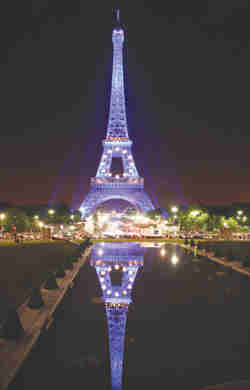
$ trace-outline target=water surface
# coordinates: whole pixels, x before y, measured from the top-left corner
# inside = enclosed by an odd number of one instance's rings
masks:
[[[9,389],[13,390],[22,389],[29,390],[59,387],[65,389],[72,387],[76,390],[88,386],[98,389],[129,390],[141,388],[147,389],[158,388],[175,390],[185,388],[197,390],[206,385],[236,380],[249,379],[250,343],[250,315],[249,311],[250,279],[205,259],[198,259],[184,253],[183,249],[171,244],[164,247],[146,248],[136,243],[106,243],[94,245],[90,258],[78,275],[75,285],[56,312],[55,320],[49,331],[43,335]]]

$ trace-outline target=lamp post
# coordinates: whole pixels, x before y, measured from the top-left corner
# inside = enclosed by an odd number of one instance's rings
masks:
[[[38,221],[38,225],[40,229],[40,234],[43,227],[44,227],[44,223],[42,221]]]
[[[7,216],[3,213],[1,213],[0,215],[1,227],[1,231],[3,235],[3,222],[6,217]]]
[[[173,222],[176,223],[177,223],[177,214],[179,210],[180,209],[176,206],[172,206],[174,207],[171,207],[171,211],[173,214]]]

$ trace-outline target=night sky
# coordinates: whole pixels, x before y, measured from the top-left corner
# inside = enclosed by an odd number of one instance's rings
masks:
[[[62,1],[34,0],[30,1],[1,2],[0,9],[1,48],[0,53],[0,89],[1,105],[0,120],[1,142],[0,165],[0,200],[18,204],[65,202],[74,207],[78,207],[89,189],[89,177],[95,176],[102,150],[101,142],[105,137],[107,123],[111,80],[113,7],[119,5],[121,10],[121,20],[126,30],[126,37],[124,55],[128,122],[130,136],[134,143],[133,151],[139,172],[145,178],[146,188],[156,205],[164,206],[168,202],[176,203],[199,202],[210,204],[224,204],[250,201],[250,117],[249,113],[250,67],[249,29],[250,11],[247,0],[225,0],[193,1],[169,0],[165,2],[136,1]]]

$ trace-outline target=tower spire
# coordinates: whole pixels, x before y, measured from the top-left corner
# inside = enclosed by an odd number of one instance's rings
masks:
[[[127,123],[126,112],[125,100],[124,85],[123,62],[123,52],[124,32],[120,24],[120,11],[118,8],[116,11],[116,26],[113,31],[112,35],[113,49],[113,60],[112,79],[111,92],[110,107],[108,125],[107,134],[107,138],[111,138],[115,137],[124,138],[128,139]]]

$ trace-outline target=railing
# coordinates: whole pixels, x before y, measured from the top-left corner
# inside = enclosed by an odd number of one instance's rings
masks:
[[[139,184],[143,185],[144,183],[144,179],[139,177],[140,178],[130,177],[126,177],[122,176],[120,177],[97,177],[91,178],[91,184],[95,183],[96,184],[114,184],[112,183],[119,184]]]
[[[105,191],[111,189],[109,190],[114,190],[114,189],[122,191],[125,190],[129,190],[133,191],[137,189],[139,190],[143,190],[144,186],[143,182],[141,183],[137,183],[121,182],[117,181],[119,182],[105,182],[103,183],[91,182],[91,188],[97,191]]]

